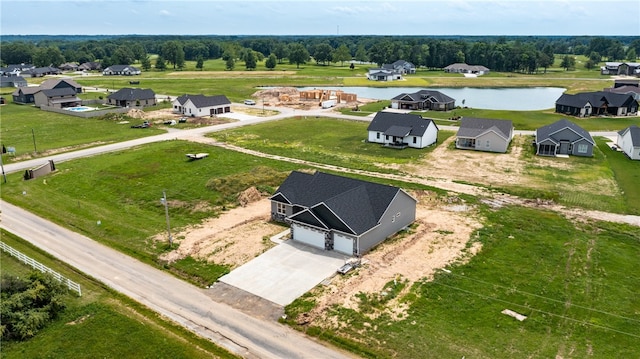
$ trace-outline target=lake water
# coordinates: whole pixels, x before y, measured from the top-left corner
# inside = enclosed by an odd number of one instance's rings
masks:
[[[355,93],[360,98],[364,98],[384,100],[389,100],[402,93],[414,93],[422,89],[435,90],[455,99],[456,106],[495,110],[515,110],[519,111],[540,110],[555,108],[555,102],[562,95],[566,89],[554,87],[510,88],[432,88],[410,87],[302,87],[298,90],[327,89],[335,90],[339,89],[348,93]]]

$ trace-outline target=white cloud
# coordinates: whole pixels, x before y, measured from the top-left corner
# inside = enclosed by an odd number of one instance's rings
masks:
[[[160,11],[160,14],[164,16],[172,16],[172,13],[169,11],[164,9]]]

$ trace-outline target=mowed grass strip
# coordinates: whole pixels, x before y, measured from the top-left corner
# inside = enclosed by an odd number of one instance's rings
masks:
[[[416,160],[433,150],[434,146],[423,149],[406,148],[402,150],[384,148],[380,144],[367,142],[368,135],[367,130],[368,122],[351,121],[324,117],[311,117],[299,116],[299,117],[282,120],[245,127],[232,130],[213,133],[208,135],[218,140],[265,153],[355,169],[370,170],[381,172],[398,172],[397,167],[402,164],[408,163]],[[440,143],[452,134],[448,133],[440,133],[438,140]]]
[[[290,170],[300,168],[296,165],[256,157],[205,145],[181,141],[166,141],[117,152],[58,164],[56,172],[39,179],[23,181],[20,173],[8,175],[8,183],[2,185],[3,199],[146,262],[154,264],[158,254],[167,250],[166,225],[164,207],[160,200],[165,190],[168,199],[171,228],[175,229],[198,223],[203,219],[218,215],[225,207],[233,207],[238,193],[254,185],[266,193],[274,189]],[[188,161],[186,153],[210,153],[208,158],[196,161]],[[209,182],[214,179],[222,180],[225,186],[212,186]],[[262,168],[270,168],[282,177],[275,176]]]
[[[22,342],[2,342],[2,357],[6,359],[51,357],[60,358],[92,358],[115,357],[130,358],[136,357],[157,358],[237,358],[235,356],[217,346],[210,341],[199,337],[185,329],[163,319],[155,313],[124,296],[119,294],[36,248],[27,242],[5,231],[1,231],[3,242],[81,285],[83,296],[79,297],[72,292],[65,296],[66,310],[33,338]],[[0,260],[2,264],[2,273],[22,277],[27,275],[32,269],[6,253],[0,251]]]
[[[407,294],[387,305],[393,312],[402,311],[400,304],[407,304],[410,308],[394,320],[388,311],[371,310],[374,303],[360,296],[358,308],[350,309],[337,305],[333,306],[322,325],[298,326],[295,322],[299,314],[309,311],[315,306],[313,293],[297,300],[285,309],[292,325],[311,334],[351,349],[366,357],[421,358],[488,358],[611,357],[635,355],[640,349],[640,300],[633,294],[640,281],[634,269],[640,252],[640,234],[635,227],[599,222],[572,222],[555,213],[520,207],[507,207],[494,211],[485,211],[485,225],[473,238],[482,244],[482,249],[466,264],[458,264],[448,267],[451,273],[441,272],[431,281],[416,282]],[[506,308],[527,316],[522,322],[501,313]],[[392,293],[393,281],[379,292]],[[367,297],[384,298],[384,294],[374,292]]]
[[[612,151],[608,145],[606,140],[602,138],[597,138],[596,140],[598,147],[605,157],[609,167],[613,172],[618,185],[619,186],[627,208],[630,214],[640,215],[640,185],[640,161],[630,159],[622,152]]]

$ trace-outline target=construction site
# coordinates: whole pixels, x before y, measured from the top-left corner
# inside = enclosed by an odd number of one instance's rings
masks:
[[[341,90],[321,89],[299,91],[296,87],[280,87],[260,90],[253,94],[252,97],[263,101],[266,106],[281,106],[292,107],[300,109],[310,109],[318,107],[327,108],[354,105],[358,104],[357,94],[347,93]]]

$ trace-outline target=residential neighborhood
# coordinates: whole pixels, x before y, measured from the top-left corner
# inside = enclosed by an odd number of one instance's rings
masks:
[[[640,75],[635,50],[640,44],[633,36],[566,36],[174,35],[10,35],[0,46],[1,120],[3,189],[0,253],[3,264],[3,328],[3,357],[37,357],[43,353],[72,358],[82,346],[84,356],[266,358],[533,358],[632,357],[639,350],[639,308],[631,294],[640,282],[632,275],[640,249],[640,205],[637,181],[640,170]],[[46,288],[64,305],[34,331],[17,331],[24,323],[23,288]],[[422,8],[422,3],[370,6],[381,27],[401,13],[437,14],[447,4]],[[177,9],[166,9],[160,19],[178,21]],[[333,13],[353,14],[346,3]],[[486,4],[474,4],[474,10],[484,15]],[[523,110],[535,100],[543,105]]]

